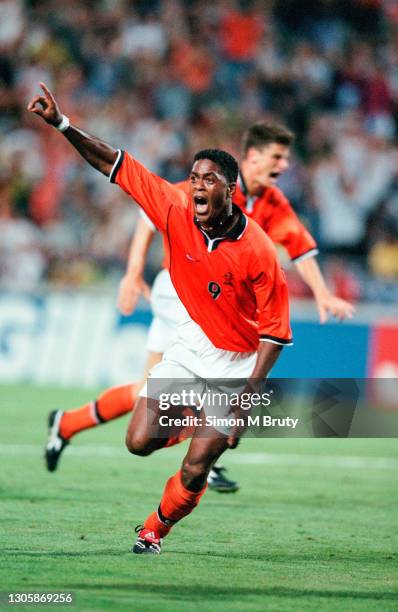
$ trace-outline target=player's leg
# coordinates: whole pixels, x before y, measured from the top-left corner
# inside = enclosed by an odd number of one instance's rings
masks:
[[[159,426],[159,417],[160,413],[158,401],[149,397],[144,396],[140,396],[137,401],[128,426],[125,440],[128,450],[133,454],[140,456],[147,456],[153,452],[168,445],[168,439],[162,432]]]
[[[49,434],[45,450],[45,458],[48,470],[53,471],[57,468],[62,452],[69,443],[73,436],[82,431],[92,428],[120,417],[132,411],[139,392],[147,377],[149,371],[162,359],[165,343],[169,342],[175,331],[161,321],[155,315],[148,330],[147,345],[148,354],[143,379],[137,383],[110,388],[105,391],[96,399],[77,408],[66,411],[54,411],[49,414],[48,419]]]
[[[74,409],[64,411],[60,420],[59,429],[59,433],[64,439],[68,440],[81,431],[97,426],[120,417],[130,412],[133,408],[139,392],[143,385],[152,367],[161,361],[163,354],[159,353],[149,352],[145,366],[145,372],[142,380],[136,383],[130,383],[126,385],[112,387],[106,390],[95,400]]]
[[[210,469],[227,447],[227,437],[211,428],[198,427],[193,436],[187,453],[184,459],[180,470],[167,481],[158,509],[147,517],[143,526],[136,527],[139,536],[132,550],[136,554],[147,553],[159,554],[163,537],[168,534],[173,525],[192,512],[199,502],[207,487],[207,480]]]
[[[153,512],[146,520],[144,525],[136,528],[139,532],[138,538],[133,548],[134,553],[159,553],[162,537],[166,536],[174,524],[192,512],[199,502],[207,486],[207,479],[210,469],[228,446],[228,431],[218,431],[207,425],[203,421],[196,427],[187,454],[179,471],[169,479],[164,490],[157,512]],[[236,389],[240,393],[242,384],[253,369],[256,358],[254,351],[244,357],[216,349],[193,321],[188,321],[179,327],[179,336],[166,353],[162,362],[152,371],[149,383],[156,392],[156,384],[163,394],[167,385],[174,395],[181,383],[181,390],[185,390],[185,380],[189,379],[188,386],[197,398],[199,385],[203,394],[203,372],[211,373],[210,380],[217,374],[220,381],[227,378],[232,380],[232,390]],[[217,409],[216,415],[226,417],[230,411],[228,396],[221,407]],[[137,437],[138,450],[144,454],[152,448]],[[209,406],[205,405],[206,415],[208,410],[212,413],[212,402],[210,396]],[[157,376],[166,381],[162,387],[156,379]],[[217,393],[223,388],[217,383],[214,389]],[[161,397],[151,391],[147,394],[154,397]],[[230,384],[225,392],[231,391]],[[208,379],[205,388],[209,383]]]
[[[179,299],[171,282],[170,276],[167,270],[162,270],[157,276],[153,285],[151,296],[151,305],[154,317],[149,330],[147,338],[147,348],[154,356],[163,354],[171,345],[176,336],[178,324],[186,318],[186,311]],[[208,478],[208,484],[210,489],[221,493],[229,493],[236,492],[239,488],[239,484],[226,476],[226,468],[220,465],[214,465],[210,471]],[[172,437],[168,440],[167,446],[172,446],[185,440],[191,433],[182,430],[179,435]],[[155,365],[155,361],[146,372],[147,375],[150,369]]]
[[[48,470],[53,472],[56,468],[62,452],[69,443],[71,438],[79,432],[115,419],[131,411],[134,406],[135,401],[142,383],[140,382],[110,388],[106,390],[96,399],[77,408],[66,411],[59,410],[51,412],[48,417],[49,435],[45,451],[45,457]]]
[[[97,398],[77,408],[66,411],[52,411],[48,417],[49,434],[45,452],[45,458],[48,470],[53,472],[57,467],[63,450],[69,444],[72,437],[82,431],[92,428],[120,417],[128,413],[133,409],[137,396],[145,381],[148,373],[162,359],[163,353],[149,351],[145,367],[145,378],[139,382],[125,385],[112,387],[106,390]]]
[[[136,405],[127,430],[126,444],[131,453],[147,455],[159,448],[170,447],[185,441],[192,435],[193,431],[192,427],[183,427],[177,433],[166,438],[163,435],[162,442],[154,443],[153,437],[148,437],[145,427],[148,423],[148,415],[155,414],[154,404],[148,400],[145,408],[140,398]],[[219,493],[233,493],[239,489],[239,485],[236,481],[228,479],[225,475],[226,468],[221,465],[212,466],[208,475],[208,484],[210,489]],[[156,353],[152,352],[148,354],[152,357],[150,371],[159,361],[158,356],[162,357],[162,353]],[[139,451],[142,447],[142,453]],[[156,371],[154,375],[156,378]]]
[[[239,491],[239,483],[228,478],[226,475],[227,468],[226,468],[221,464],[218,463],[211,468],[208,477],[208,483],[209,489],[215,491],[219,493],[233,493]]]
[[[134,406],[139,391],[142,387],[152,367],[161,361],[163,353],[148,352],[143,379],[136,383],[130,383],[126,385],[112,387],[106,390],[95,400],[74,409],[64,411],[60,420],[59,429],[59,433],[64,439],[68,440],[81,431],[97,426],[106,422],[111,421],[130,412]]]
[[[78,433],[82,431],[99,425],[115,419],[131,411],[134,405],[137,395],[141,383],[128,383],[130,384],[108,388],[93,401],[76,408],[64,412],[60,421],[60,432],[61,436],[68,440]]]

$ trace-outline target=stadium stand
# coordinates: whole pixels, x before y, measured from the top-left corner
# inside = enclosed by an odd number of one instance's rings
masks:
[[[283,120],[297,135],[295,155],[290,170],[281,178],[280,185],[319,242],[328,279],[342,298],[393,303],[398,298],[398,149],[396,143],[398,124],[398,13],[395,3],[387,0],[275,0],[270,2],[177,0],[104,0],[100,2],[76,0],[1,0],[0,9],[0,282],[33,286],[41,281],[81,287],[120,278],[137,215],[124,195],[108,186],[24,109],[39,80],[44,80],[56,93],[66,114],[112,144],[132,150],[146,166],[173,182],[186,177],[193,151],[210,145],[225,148],[238,156],[239,139],[247,123],[259,118]],[[291,270],[290,287],[294,295],[306,296],[306,289]],[[152,277],[161,257],[159,244],[149,263],[148,275]]]

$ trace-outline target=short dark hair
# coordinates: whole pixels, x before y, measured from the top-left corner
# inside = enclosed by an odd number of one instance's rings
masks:
[[[242,156],[245,157],[250,148],[261,149],[266,146],[273,143],[289,146],[294,142],[294,134],[287,128],[281,124],[275,123],[270,123],[258,122],[251,125],[244,133],[242,140]]]
[[[196,153],[194,157],[194,162],[203,159],[209,159],[219,166],[223,174],[227,179],[228,183],[236,183],[238,175],[238,163],[234,157],[225,151],[218,149],[205,149]]]

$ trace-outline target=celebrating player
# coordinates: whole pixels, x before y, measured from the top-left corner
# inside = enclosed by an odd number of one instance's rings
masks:
[[[351,304],[335,296],[328,288],[316,260],[318,252],[316,242],[300,221],[283,193],[275,184],[278,178],[288,167],[293,134],[283,126],[277,124],[255,123],[243,135],[241,168],[233,200],[248,216],[253,218],[275,243],[283,245],[304,280],[312,290],[317,306],[321,324],[331,315],[341,320],[352,317],[354,309]],[[64,448],[76,433],[118,417],[131,411],[140,386],[128,384],[108,389],[95,400],[74,410],[52,412],[49,417],[50,435],[46,450],[46,460],[49,471],[55,469]],[[184,315],[184,309],[173,286],[167,269],[163,269],[156,278],[151,295],[151,304],[154,315],[147,340],[148,356],[146,372],[160,361],[174,334],[178,323]],[[118,303],[120,310],[125,314],[131,314],[141,293],[148,296],[149,290],[143,279],[143,271],[147,253],[156,227],[147,219],[139,222],[131,248],[126,272],[120,285]],[[215,466],[209,475],[209,486],[220,491],[234,491],[237,487],[236,483],[225,478],[219,467]],[[185,192],[189,193],[189,181],[177,184]]]
[[[196,154],[190,177],[190,195],[151,173],[126,152],[119,151],[70,124],[69,119],[62,115],[53,96],[42,82],[43,95],[35,96],[27,107],[59,130],[90,164],[124,189],[144,210],[165,239],[167,265],[174,287],[187,312],[185,322],[179,326],[178,336],[159,363],[151,370],[151,379],[191,379],[193,386],[210,378],[248,379],[248,391],[265,378],[278,357],[283,346],[291,343],[287,286],[272,242],[255,222],[249,219],[232,203],[238,172],[237,162],[228,153],[218,150],[205,150]],[[206,480],[211,466],[227,448],[236,446],[241,432],[239,428],[226,432],[202,422],[197,424],[181,468],[167,483],[157,512],[151,513],[140,530],[133,552],[159,553],[162,539],[175,524],[195,508],[206,488]],[[131,453],[144,456],[168,444],[168,439],[160,435],[160,422],[155,432],[148,429],[148,416],[159,416],[159,403],[153,390],[145,384],[135,405],[127,432],[126,443]],[[211,406],[205,404],[204,413],[211,411]],[[225,415],[231,410],[227,404]]]

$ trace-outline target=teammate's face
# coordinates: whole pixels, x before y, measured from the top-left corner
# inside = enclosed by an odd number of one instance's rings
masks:
[[[228,183],[227,179],[222,173],[220,168],[215,162],[205,159],[201,159],[194,163],[190,176],[190,191],[194,207],[195,216],[201,225],[205,227],[214,227],[218,218],[225,210],[234,191],[235,183]]]
[[[258,195],[266,188],[275,184],[278,178],[289,166],[290,149],[288,146],[276,143],[272,143],[265,146],[260,150],[253,148],[249,149],[245,159],[242,163],[242,170],[245,183],[251,195]]]

